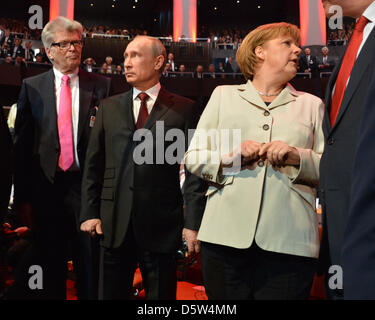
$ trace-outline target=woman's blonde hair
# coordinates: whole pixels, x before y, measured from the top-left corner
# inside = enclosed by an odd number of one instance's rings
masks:
[[[236,61],[240,69],[244,76],[248,80],[252,80],[255,73],[255,69],[259,61],[259,60],[255,53],[255,49],[259,46],[263,46],[267,41],[272,40],[281,36],[290,36],[295,41],[298,46],[300,45],[300,31],[296,25],[283,22],[278,23],[274,23],[270,24],[262,25],[258,27],[247,35],[243,41],[237,52],[236,57]]]

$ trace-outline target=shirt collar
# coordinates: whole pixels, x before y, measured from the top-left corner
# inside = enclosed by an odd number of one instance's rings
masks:
[[[160,82],[159,82],[154,86],[143,92],[147,93],[150,98],[154,101],[156,101],[158,95],[161,88]],[[138,94],[142,92],[143,91],[138,90],[137,88],[133,87],[133,100],[135,100],[137,98]]]
[[[62,73],[54,67],[53,66],[53,70],[55,77],[55,79],[59,81],[60,83],[64,74]],[[77,78],[75,77],[78,77],[78,73],[79,69],[78,66],[74,73],[68,74],[68,75],[71,81]]]
[[[375,20],[375,1],[373,1],[366,9],[363,13],[362,15],[366,17],[370,22],[374,22]]]

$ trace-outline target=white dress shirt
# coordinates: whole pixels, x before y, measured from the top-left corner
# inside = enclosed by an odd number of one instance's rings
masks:
[[[77,148],[78,136],[79,109],[79,85],[78,69],[73,73],[68,75],[70,79],[70,85],[72,97],[72,117],[73,137],[74,149],[75,163],[78,168],[80,167],[78,156]],[[61,90],[61,86],[63,74],[54,67],[53,70],[55,77],[55,94],[56,100],[57,116],[59,112],[60,94]]]
[[[149,98],[146,103],[147,103],[147,106],[148,114],[150,114],[158,96],[161,87],[160,83],[157,83],[156,85],[145,91],[144,92],[148,94]],[[137,96],[143,91],[141,91],[134,87],[133,90],[133,111],[135,122],[136,123],[137,121],[141,105],[141,101],[139,97]]]
[[[360,45],[359,49],[357,53],[357,59],[363,47],[374,27],[375,23],[375,1],[373,1],[367,8],[363,13],[362,16],[366,17],[369,21],[365,27],[363,33],[363,39]],[[332,91],[332,98],[333,96],[335,91],[336,83]],[[350,80],[350,75],[346,84],[347,86]]]

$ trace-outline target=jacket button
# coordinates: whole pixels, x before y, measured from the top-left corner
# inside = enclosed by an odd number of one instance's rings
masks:
[[[269,130],[269,126],[270,125],[266,124],[264,126],[263,124],[263,128],[265,131]]]
[[[332,145],[334,142],[334,138],[330,137],[332,138],[329,138],[327,142],[329,144],[327,145]]]
[[[270,112],[266,110],[265,112],[264,110],[264,116],[269,116],[270,114]]]
[[[264,165],[264,161],[259,161],[258,164],[259,167],[263,167]]]

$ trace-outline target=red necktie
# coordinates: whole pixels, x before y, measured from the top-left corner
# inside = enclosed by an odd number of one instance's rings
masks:
[[[147,103],[146,103],[149,97],[145,92],[141,92],[138,96],[141,100],[141,105],[138,117],[136,124],[136,128],[138,129],[143,128],[148,117]]]
[[[359,48],[363,39],[363,32],[365,27],[368,22],[367,18],[362,15],[356,24],[342,63],[336,82],[336,86],[331,105],[330,118],[332,128],[335,122],[345,93],[346,85],[350,75],[356,59]]]
[[[71,90],[69,84],[69,76],[65,75],[62,78],[59,107],[58,122],[58,127],[60,146],[59,167],[64,171],[68,170],[72,165],[74,160],[73,147],[73,140],[72,117],[72,103]]]

